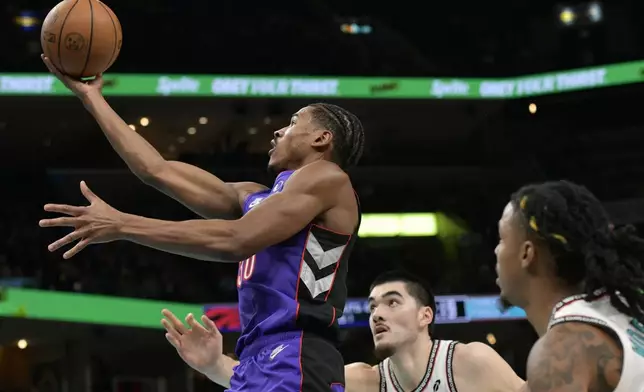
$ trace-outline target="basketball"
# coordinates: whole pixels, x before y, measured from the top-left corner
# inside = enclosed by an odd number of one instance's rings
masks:
[[[91,77],[104,72],[114,63],[120,52],[122,41],[122,32],[120,23],[117,17],[111,9],[99,0],[64,0],[55,6],[48,14],[42,24],[41,43],[44,53],[63,74],[76,78]]]

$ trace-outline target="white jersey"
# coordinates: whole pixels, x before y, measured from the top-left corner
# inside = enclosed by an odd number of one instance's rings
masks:
[[[434,340],[431,350],[429,354],[429,359],[425,373],[419,385],[412,391],[415,392],[457,392],[454,381],[452,366],[454,351],[457,341],[441,340]],[[389,357],[379,364],[380,382],[380,392],[412,392],[403,390],[394,373]]]
[[[609,296],[605,294],[591,302],[586,302],[583,294],[569,297],[559,302],[555,307],[548,327],[549,329],[558,324],[566,322],[578,322],[591,324],[597,326],[618,339],[623,349],[623,364],[620,380],[614,392],[644,392],[644,325],[636,320],[621,313],[611,305]]]

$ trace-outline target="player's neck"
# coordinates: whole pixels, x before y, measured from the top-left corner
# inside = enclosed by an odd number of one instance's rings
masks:
[[[324,160],[325,158],[323,154],[311,154],[299,160],[292,162],[286,166],[285,170],[297,170],[312,163],[319,161]]]
[[[396,350],[396,353],[390,357],[390,359],[396,378],[404,390],[413,390],[419,385],[423,378],[428,364],[433,343],[428,335],[424,334],[416,340]]]
[[[524,308],[529,321],[539,336],[543,336],[547,331],[553,309],[557,303],[567,297],[578,294],[578,290],[554,285],[548,285],[535,290],[528,303]]]

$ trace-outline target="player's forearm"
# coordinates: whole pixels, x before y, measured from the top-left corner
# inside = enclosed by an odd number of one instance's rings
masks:
[[[103,132],[114,149],[125,162],[133,173],[143,179],[151,176],[156,172],[161,170],[166,162],[159,152],[140,135],[132,130],[128,125],[110,106],[100,94],[95,94],[82,97],[83,104],[96,120]]]
[[[214,382],[226,388],[230,388],[230,381],[233,375],[233,370],[239,363],[239,362],[227,356],[223,355],[222,354],[221,359],[216,367],[210,371],[203,374]]]
[[[177,222],[153,219],[126,214],[123,219],[118,229],[122,239],[167,252],[202,260],[222,262],[238,262],[245,257],[241,253],[238,240],[231,221],[219,220],[193,220]]]

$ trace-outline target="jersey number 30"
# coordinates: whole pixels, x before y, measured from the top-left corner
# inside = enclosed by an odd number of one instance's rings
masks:
[[[256,255],[251,256],[251,257],[240,262],[239,265],[237,280],[237,288],[241,287],[243,281],[248,281],[252,277],[255,267]]]

